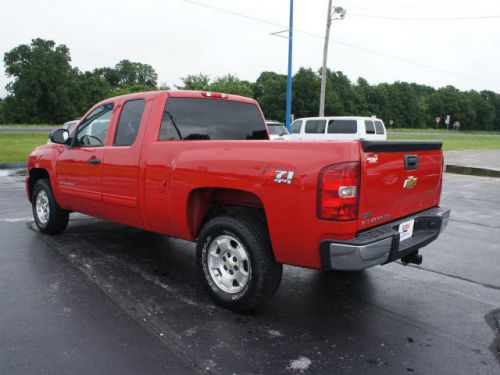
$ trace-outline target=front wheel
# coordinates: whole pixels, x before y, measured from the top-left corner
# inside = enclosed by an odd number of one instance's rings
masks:
[[[68,224],[69,218],[69,212],[60,208],[53,195],[49,180],[47,179],[40,179],[34,184],[32,195],[32,206],[33,214],[37,227],[42,233],[51,234],[58,234],[65,230]]]
[[[273,255],[266,227],[256,219],[245,216],[237,218],[223,215],[214,218],[207,222],[200,233],[197,245],[197,258],[199,274],[203,282],[212,297],[219,304],[229,309],[242,312],[252,310],[266,302],[276,291],[281,281],[282,271],[282,265],[276,262]]]

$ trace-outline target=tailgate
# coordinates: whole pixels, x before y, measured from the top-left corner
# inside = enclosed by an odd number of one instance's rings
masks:
[[[438,205],[441,191],[443,162],[442,142],[420,141],[361,141],[361,179],[359,207],[359,219],[358,230],[362,230],[404,217]]]

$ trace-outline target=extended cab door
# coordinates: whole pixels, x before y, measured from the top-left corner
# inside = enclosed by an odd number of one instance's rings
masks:
[[[143,96],[138,95],[122,103],[117,103],[118,120],[111,139],[109,139],[104,150],[104,159],[102,173],[102,195],[105,209],[102,216],[107,219],[136,227],[142,227],[139,205],[139,167],[144,133],[152,100],[146,101]]]
[[[109,126],[113,116],[114,103],[108,103],[100,105],[91,111],[80,123],[76,131],[72,145],[61,152],[57,159],[56,170],[57,186],[61,207],[95,216],[99,216],[102,211],[102,191],[101,181],[103,150]]]

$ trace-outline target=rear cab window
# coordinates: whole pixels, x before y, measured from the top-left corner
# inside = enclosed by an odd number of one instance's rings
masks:
[[[180,98],[174,97],[168,99],[163,114],[158,140],[162,141],[173,140],[268,140],[268,134],[264,120],[257,106],[252,103],[217,99],[187,98]]]
[[[334,119],[329,121],[328,126],[328,134],[353,134],[357,133],[357,121],[355,120],[339,119]]]
[[[326,120],[308,120],[306,123],[305,129],[305,133],[308,134],[324,134],[325,132],[326,124]]]

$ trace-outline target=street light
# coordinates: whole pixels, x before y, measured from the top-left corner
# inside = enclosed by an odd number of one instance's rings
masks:
[[[326,28],[324,48],[323,55],[323,62],[321,76],[320,106],[319,109],[319,116],[324,117],[325,97],[326,89],[327,67],[327,59],[329,39],[330,29],[332,21],[338,19],[344,19],[346,14],[346,9],[339,7],[334,7],[332,12],[332,0],[329,0],[328,7]]]

